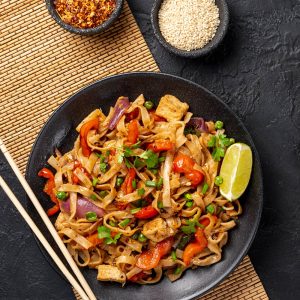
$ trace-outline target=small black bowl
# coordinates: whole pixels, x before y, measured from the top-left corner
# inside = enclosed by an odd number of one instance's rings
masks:
[[[220,44],[224,37],[227,31],[229,22],[229,13],[227,4],[225,0],[215,0],[215,3],[219,9],[219,13],[220,23],[218,27],[215,35],[211,41],[206,45],[202,48],[194,50],[188,51],[178,49],[173,46],[167,42],[161,33],[158,19],[158,15],[161,5],[164,0],[155,0],[151,13],[151,21],[152,25],[155,35],[160,43],[169,51],[179,56],[190,58],[195,58],[207,55],[210,52],[214,49]]]
[[[45,0],[47,8],[49,12],[52,17],[61,27],[70,32],[82,35],[93,35],[102,32],[111,26],[114,21],[118,18],[121,13],[123,5],[124,0],[116,0],[116,5],[115,9],[111,15],[105,22],[98,26],[93,28],[87,28],[85,29],[76,27],[68,24],[63,21],[55,9],[54,0]]]

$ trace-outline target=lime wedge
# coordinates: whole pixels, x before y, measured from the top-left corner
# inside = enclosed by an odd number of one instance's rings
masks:
[[[250,179],[252,167],[252,153],[251,149],[248,145],[241,143],[235,143],[228,148],[222,163],[220,171],[220,175],[223,179],[223,182],[220,186],[220,192],[223,197],[230,201],[238,199],[242,195],[246,189]]]

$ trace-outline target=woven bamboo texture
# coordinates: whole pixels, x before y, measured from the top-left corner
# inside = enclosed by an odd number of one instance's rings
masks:
[[[0,135],[20,168],[24,172],[28,156],[34,141],[39,131],[52,112],[66,99],[79,89],[88,84],[103,77],[119,73],[134,71],[159,71],[153,58],[126,3],[120,18],[113,27],[103,34],[91,37],[85,37],[72,34],[65,31],[56,24],[49,15],[42,0],[0,0],[0,102],[1,106],[0,115]],[[247,256],[231,276],[207,295],[200,300],[231,299],[268,299],[264,289],[248,257]]]

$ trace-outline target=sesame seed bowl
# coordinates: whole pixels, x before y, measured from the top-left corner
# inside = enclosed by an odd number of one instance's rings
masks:
[[[151,13],[151,21],[155,36],[158,40],[167,50],[176,55],[189,58],[197,58],[206,55],[216,49],[223,39],[227,32],[229,20],[229,13],[227,4],[225,0],[198,0],[188,1],[166,0],[155,0]]]
[[[94,35],[104,31],[107,29],[117,20],[121,13],[123,5],[124,0],[114,0],[115,4],[115,6],[112,11],[107,17],[101,24],[97,24],[96,26],[87,28],[83,28],[70,24],[72,23],[65,22],[57,10],[55,3],[55,0],[45,0],[46,6],[51,16],[56,22],[58,24],[63,28],[68,31],[76,34],[85,35]],[[76,2],[85,2],[83,1],[73,1]]]

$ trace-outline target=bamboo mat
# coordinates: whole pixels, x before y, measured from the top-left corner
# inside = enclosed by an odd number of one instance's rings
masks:
[[[159,71],[153,58],[126,3],[119,21],[104,34],[92,37],[83,37],[69,33],[60,28],[50,17],[42,0],[0,0],[0,101],[1,105],[0,116],[0,134],[20,168],[24,172],[28,156],[32,145],[39,131],[52,112],[67,98],[82,87],[102,77],[119,73],[134,71]],[[207,295],[200,300],[231,299],[268,299],[264,289],[248,257],[247,256],[231,276]]]

